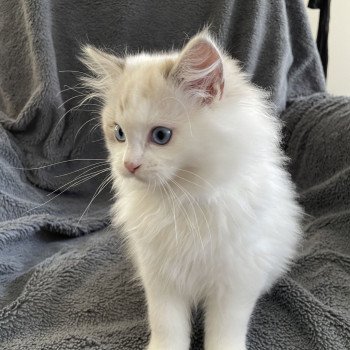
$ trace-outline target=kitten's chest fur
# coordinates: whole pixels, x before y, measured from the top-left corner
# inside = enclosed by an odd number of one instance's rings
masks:
[[[131,255],[135,258],[140,274],[149,281],[162,279],[166,285],[181,289],[182,292],[198,299],[202,297],[202,292],[210,289],[211,284],[215,285],[216,279],[222,279],[223,275],[234,272],[244,259],[239,248],[242,243],[242,236],[235,234],[238,230],[242,231],[245,219],[243,212],[239,220],[235,220],[239,211],[228,196],[209,200],[194,200],[185,196],[180,198],[150,195],[146,196],[138,196],[134,194],[119,198],[116,204],[117,216],[123,225],[131,251]],[[232,211],[237,213],[232,216]],[[244,240],[249,240],[248,235]],[[235,259],[236,263],[232,264]]]

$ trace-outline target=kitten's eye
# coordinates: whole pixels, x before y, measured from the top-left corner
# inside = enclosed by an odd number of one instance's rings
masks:
[[[115,135],[116,139],[120,142],[125,142],[125,140],[126,138],[124,133],[121,127],[117,124],[116,123],[115,130]]]
[[[152,130],[151,139],[154,143],[161,145],[165,145],[166,144],[170,141],[172,134],[172,130],[168,128],[164,127],[157,127]]]

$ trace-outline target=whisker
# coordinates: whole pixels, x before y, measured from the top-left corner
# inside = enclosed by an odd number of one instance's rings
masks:
[[[85,102],[89,101],[91,99],[90,96],[85,94],[86,93],[81,93],[72,88],[69,88],[72,90],[78,93],[77,94],[77,95],[72,97],[65,101],[59,106],[58,105],[58,109],[60,108],[68,102],[72,100],[73,99],[80,97],[83,98],[82,101],[75,106],[74,106],[63,114],[61,118],[59,119],[54,128],[54,131],[67,114],[74,110],[79,110],[81,106],[83,106]],[[94,104],[90,103],[85,105],[89,106],[87,105],[94,106],[92,105],[102,108],[103,106],[97,103],[98,104]],[[96,111],[91,111],[94,112],[98,112]]]
[[[63,107],[66,103],[76,98],[86,96],[82,93],[79,93],[79,94],[72,97],[68,99],[61,104],[57,107],[58,109]]]
[[[89,173],[88,173],[84,175],[79,175],[74,179],[71,181],[70,181],[59,188],[53,191],[53,192],[57,192],[58,191],[62,188],[69,185],[69,184],[73,184],[72,185],[68,187],[75,187],[95,177],[96,176],[101,174],[107,171],[109,171],[109,169],[102,169]]]
[[[145,215],[145,213],[138,217],[139,221],[140,222],[136,225],[130,228],[130,232],[136,230],[146,222],[150,217],[158,215],[162,208],[159,205],[158,208],[155,212],[150,212],[149,214]],[[148,181],[148,186],[145,194],[138,202],[139,206],[140,205],[148,193],[150,188],[151,182],[151,180],[149,183]],[[156,183],[156,181],[152,181],[152,182],[154,186]],[[147,239],[147,237],[146,237],[143,239]]]
[[[80,126],[74,138],[74,142],[73,140],[74,144],[79,133],[84,127],[87,124],[93,120],[99,119],[101,117],[95,117],[93,118],[92,118],[87,121]]]
[[[183,204],[179,197],[177,196],[175,192],[168,183],[165,183],[166,187],[167,187],[174,197],[174,199],[176,199],[180,209],[184,215],[187,222],[189,226],[190,230],[192,234],[195,234],[196,231],[194,225],[191,220],[188,213],[187,213],[186,209]]]
[[[176,214],[175,204],[174,200],[171,195],[167,192],[165,186],[166,182],[164,180],[161,176],[157,174],[157,176],[160,182],[160,184],[166,195],[171,199],[172,203],[172,210],[174,221],[175,235],[176,243],[178,246],[178,230]],[[163,201],[164,203],[164,199],[162,195]]]
[[[104,188],[106,188],[111,181],[112,179],[110,174],[99,186],[95,192],[92,198],[85,209],[78,221],[78,225],[80,223],[83,217],[90,207],[97,196],[102,192]]]
[[[148,186],[146,191],[145,193],[142,197],[138,202],[138,204],[141,204],[143,201],[147,196],[148,192],[150,188],[150,182],[148,182]]]
[[[98,174],[102,169],[99,170],[91,173],[88,173],[88,172],[93,169],[89,169],[80,174],[72,180],[59,187],[53,191],[46,195],[49,196],[64,188],[66,186],[76,181],[78,182],[82,180],[87,181],[87,178],[91,176],[92,175]],[[105,165],[106,164],[102,164],[100,165],[96,165],[96,169],[99,166]],[[105,170],[110,170],[108,169],[107,169]]]
[[[31,212],[34,210],[39,208],[47,204],[52,201],[56,198],[64,193],[70,188],[76,186],[76,184],[73,184],[66,188],[66,189],[55,196],[51,198],[45,202],[26,211],[24,214]],[[100,174],[97,174],[91,177],[92,179]],[[109,169],[102,171],[102,173],[109,170]]]
[[[60,70],[59,73],[78,73],[80,75],[84,75],[88,77],[90,77],[90,75],[85,72],[78,71],[74,70]]]
[[[76,84],[75,86],[71,87],[67,86],[69,85],[64,85],[64,89],[60,90],[56,95],[55,97],[57,97],[62,93],[66,91],[73,90],[71,91],[78,92],[79,94],[82,92],[75,89],[79,88],[77,89],[82,88],[82,89],[84,88],[82,84]]]
[[[100,108],[104,107],[100,104],[94,103],[88,103],[84,105],[89,106],[95,106]]]
[[[207,184],[213,189],[215,190],[215,187],[209,182],[205,179],[199,175],[191,171],[179,168],[175,168],[175,167],[173,168],[179,171],[184,172],[191,174],[195,176]]]
[[[69,175],[83,170],[87,168],[93,168],[96,166],[101,165],[105,165],[110,164],[106,161],[104,162],[100,162],[97,164],[91,164],[82,168],[66,173],[65,174],[55,175],[55,177],[61,177]],[[88,169],[90,170],[92,169]]]
[[[54,128],[53,131],[54,132],[63,119],[72,111],[75,110],[79,110],[79,109],[83,104],[83,102],[79,104],[75,106],[74,106],[63,114],[61,118],[59,119]],[[83,94],[82,96],[84,96]],[[67,100],[66,102],[68,102]]]
[[[180,185],[174,180],[170,179],[170,181],[178,187],[185,195],[187,199],[191,206],[195,219],[195,225],[193,222],[193,226],[194,228],[196,223],[197,229],[193,232],[196,233],[197,233],[197,235],[200,240],[202,247],[203,251],[204,250],[204,246],[202,238],[200,232],[199,224],[198,219],[195,208],[194,209],[193,200],[197,205],[200,209],[201,209],[198,204],[192,196]],[[203,211],[202,212],[204,215]],[[191,199],[192,197],[192,201]]]
[[[93,143],[99,142],[105,139],[104,138],[103,136],[102,138],[95,140],[90,141]]]
[[[204,189],[206,188],[194,182],[187,179],[176,174],[174,175],[177,179],[178,178],[194,185],[203,189]]]
[[[27,168],[19,167],[11,167],[12,169],[25,170],[36,170],[45,168],[61,164],[76,161],[106,161],[106,159],[102,159],[92,158],[93,159],[85,158],[76,158],[78,159],[73,159],[57,162],[42,166],[38,167]]]
[[[96,132],[97,128],[102,127],[102,123],[100,122],[99,122],[95,124],[91,129],[89,133],[90,136],[95,130]]]

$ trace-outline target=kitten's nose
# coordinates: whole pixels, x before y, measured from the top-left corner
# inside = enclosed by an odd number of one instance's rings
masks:
[[[128,172],[134,173],[135,173],[135,172],[141,165],[142,164],[137,164],[132,162],[126,161],[124,161],[124,166],[130,171]]]

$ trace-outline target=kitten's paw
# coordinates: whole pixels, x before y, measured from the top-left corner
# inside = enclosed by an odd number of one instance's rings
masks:
[[[246,346],[237,346],[233,344],[232,346],[228,346],[222,347],[221,345],[208,347],[205,347],[205,350],[247,350]]]
[[[213,341],[213,339],[211,339],[211,342],[204,345],[205,350],[247,350],[245,343],[232,341],[226,342],[223,344],[220,338]]]
[[[145,350],[161,350],[161,348],[156,346],[154,346],[150,344],[150,345],[147,346]]]
[[[181,348],[171,347],[166,347],[153,345],[152,346],[151,344],[147,346],[145,350],[176,350]],[[189,349],[185,349],[183,350],[187,350]]]
[[[145,350],[189,350],[189,345],[181,344],[171,341],[172,342],[168,342],[167,345],[157,343],[153,342],[149,343]]]

